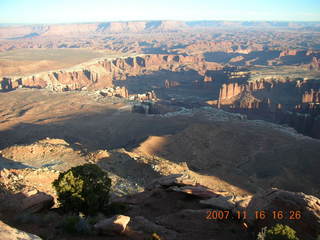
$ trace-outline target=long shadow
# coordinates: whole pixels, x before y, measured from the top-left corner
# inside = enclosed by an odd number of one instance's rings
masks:
[[[233,67],[229,67],[221,70],[210,70],[206,71],[205,76],[210,77],[214,80],[210,82],[204,82],[204,77],[194,70],[176,72],[165,70],[158,71],[150,74],[139,76],[130,76],[125,80],[114,81],[114,84],[120,86],[125,86],[128,90],[128,94],[141,94],[153,90],[159,99],[164,100],[170,100],[174,99],[179,102],[184,101],[185,103],[189,102],[186,106],[188,106],[190,102],[197,102],[201,105],[206,105],[206,101],[218,98],[220,89],[222,84],[234,82],[241,84],[247,83],[249,76],[240,77],[236,79],[230,79],[229,72],[237,71],[237,69]],[[175,104],[173,100],[172,104]],[[169,87],[165,85],[170,85]]]
[[[128,154],[121,152],[112,152],[110,157],[101,159],[96,163],[104,169],[113,173],[135,184],[146,187],[153,180],[162,176],[152,168],[152,166],[145,163],[132,158]]]
[[[253,64],[263,65],[267,65],[269,60],[273,59],[278,58],[279,55],[281,51],[271,51],[265,50],[267,51],[255,51],[248,53],[250,54],[236,53],[215,52],[206,52],[204,55],[206,60],[210,62],[216,62],[225,64],[230,62],[229,61],[233,58],[238,57],[242,57],[243,59],[239,61],[230,63],[233,65],[240,66],[244,66],[247,60],[248,61],[254,60]],[[290,63],[293,64],[293,62]]]
[[[76,145],[79,143],[90,151],[94,151],[100,149],[112,149],[139,145],[149,136],[160,136],[179,133],[191,125],[195,123],[203,122],[204,120],[195,118],[189,119],[183,117],[170,119],[164,118],[148,117],[144,115],[127,112],[115,114],[115,111],[105,111],[98,113],[87,113],[69,116],[69,118],[64,120],[60,119],[55,122],[34,124],[26,123],[20,123],[10,129],[0,132],[0,149],[1,149],[17,144],[31,144],[46,137],[63,139],[72,144]],[[202,152],[208,146],[217,144],[213,140],[219,142],[221,148],[218,153],[214,152],[208,155],[208,161],[215,159],[224,159],[224,155],[229,154],[228,148],[232,149],[234,153],[239,151],[239,154],[234,154],[235,159],[240,158],[240,153],[246,153],[246,146],[253,146],[260,141],[258,137],[269,132],[265,131],[258,136],[255,129],[247,130],[247,126],[227,130],[230,123],[234,127],[236,123],[226,122],[222,127],[217,123],[212,124],[210,128],[202,130],[197,128],[194,134],[201,134],[195,138],[192,131],[189,135],[181,135],[180,141],[184,139],[185,144],[181,145],[177,145],[174,151],[181,152],[176,156],[180,159],[168,157],[167,160],[174,162],[187,162],[191,158],[198,159],[187,150],[194,144],[198,143],[203,147]],[[157,177],[157,174],[149,166],[133,160],[122,154],[116,158],[124,158],[123,165],[126,169],[124,170],[114,169],[115,173],[124,177],[130,177],[130,174],[134,175],[143,176],[144,172],[151,177]],[[279,149],[276,156],[267,150],[264,156],[265,162],[277,156],[275,160],[280,160],[294,149],[284,147],[284,149]],[[212,172],[211,176],[216,176],[225,181],[233,185],[250,191],[244,182],[237,181],[220,174]],[[210,138],[205,133],[211,129],[222,129],[222,133]],[[307,141],[304,146],[310,156],[315,150],[314,146],[308,147]],[[268,138],[268,145],[260,147],[266,148],[273,145],[272,141],[277,140],[277,136]],[[311,171],[317,171],[312,166],[312,159],[305,159],[304,165],[309,164]],[[285,164],[292,164],[290,160],[295,154],[288,156]],[[262,175],[265,169],[263,165],[257,163]],[[252,155],[257,150],[253,147],[248,150]],[[302,160],[303,156],[299,152],[304,152],[297,148],[297,153]],[[201,168],[196,160],[195,164],[190,163],[190,165]],[[293,145],[296,140],[289,138],[286,143],[293,141]],[[302,171],[306,171],[305,167],[299,165]],[[230,175],[237,173],[230,170]],[[29,166],[18,165],[18,167],[27,167]],[[210,168],[215,168],[215,165],[210,165]],[[273,169],[272,164],[267,169]],[[312,145],[317,144],[309,140]],[[132,181],[139,182],[139,178]],[[237,141],[232,141],[237,136]],[[252,138],[252,143],[247,141]],[[109,164],[106,160],[105,164]]]
[[[171,134],[183,129],[187,126],[187,122],[180,120],[165,120],[158,118],[157,119],[149,118],[141,114],[135,114],[128,112],[113,116],[114,111],[106,111],[99,113],[88,113],[69,116],[68,119],[59,119],[55,122],[46,123],[46,124],[39,122],[39,124],[22,122],[9,129],[0,131],[0,150],[13,145],[20,145],[31,144],[42,139],[48,138],[54,138],[63,139],[76,148],[79,142],[90,151],[94,151],[100,149],[113,149],[138,144],[150,135],[162,135]]]
[[[42,125],[21,123],[11,129],[0,132],[0,149],[17,144],[29,144],[47,137],[64,139],[71,144],[75,144],[80,143],[91,151],[99,149],[112,149],[137,145],[144,141],[147,136],[155,135],[160,136],[179,133],[184,129],[194,123],[201,122],[201,119],[194,120],[182,118],[173,120],[171,119],[149,118],[143,115],[130,113],[124,115],[117,118],[110,117],[110,112],[98,114],[94,113],[90,115],[79,115],[73,116],[67,120]],[[143,184],[159,176],[149,165],[135,161],[125,154],[120,153],[114,158],[121,160],[112,164],[107,159],[97,164],[105,164],[105,168],[109,168],[116,174],[124,178],[128,178],[132,177],[132,181],[139,184]],[[216,136],[214,141],[225,141],[225,145],[236,149],[232,151],[236,153],[238,148],[241,154],[244,150],[238,146],[239,142],[231,142],[234,136],[231,130],[222,131],[221,136]],[[253,190],[247,186],[245,182],[238,181],[213,171],[211,176],[215,176],[233,185],[249,191]],[[191,151],[186,151],[187,146],[181,146],[174,150],[183,152],[181,159],[167,159],[173,162],[187,162],[191,157],[196,159],[194,156],[187,153]],[[206,137],[203,131],[204,137],[202,140],[201,135],[194,139],[192,135],[184,137],[185,140],[196,141],[203,145],[210,144],[211,138]],[[258,139],[254,132],[248,133],[241,131],[245,138],[250,139],[253,135],[253,145]],[[273,159],[272,153],[261,156],[266,160],[263,162],[268,163],[268,158]],[[287,150],[285,149],[279,152],[277,159],[282,159]],[[220,153],[214,157],[224,159],[222,153],[226,151],[221,149]],[[259,171],[263,174],[265,167],[259,165]],[[113,164],[118,165],[122,167],[111,169]],[[253,154],[255,148],[251,148],[248,154]],[[220,128],[216,124],[212,124],[212,128]],[[307,150],[313,152],[314,145]],[[269,142],[265,147],[266,148],[273,145]],[[231,171],[228,175],[236,174],[238,173]],[[29,166],[19,165],[16,166],[23,168]],[[4,162],[10,164],[10,160],[6,159]],[[223,130],[230,123],[225,123]],[[216,168],[215,165],[210,165],[212,169]],[[286,159],[289,165],[290,159]],[[247,139],[246,142],[243,146],[247,146]],[[199,167],[196,163],[192,165]],[[240,157],[235,154],[235,158]],[[269,171],[273,166],[269,166]],[[236,128],[237,131],[242,128]],[[301,170],[305,171],[305,167]],[[254,169],[249,171],[255,171]]]
[[[10,159],[5,158],[1,156],[0,157],[0,170],[5,169],[19,169],[30,168],[34,168],[32,167],[19,162],[10,160]]]
[[[133,94],[144,93],[144,92],[154,90],[165,87],[165,82],[166,80],[170,82],[176,82],[178,85],[188,87],[192,86],[194,81],[199,81],[203,79],[203,76],[199,75],[197,71],[193,70],[175,72],[167,70],[161,70],[154,73],[138,76],[130,76],[125,80],[120,80],[113,82],[119,86],[123,86],[127,87],[129,94]]]

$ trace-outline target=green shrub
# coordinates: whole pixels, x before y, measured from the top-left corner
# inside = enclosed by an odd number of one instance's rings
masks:
[[[293,229],[286,225],[278,224],[275,225],[275,226],[269,229],[265,228],[264,227],[258,235],[258,240],[298,240],[300,239],[296,236],[296,232]]]
[[[65,211],[77,213],[81,212],[89,215],[93,215],[99,212],[104,210],[108,203],[109,199],[109,192],[111,185],[111,181],[108,177],[107,173],[94,164],[85,164],[80,166],[74,167],[65,172],[61,173],[58,178],[58,179],[53,182],[53,186],[57,192],[58,198],[60,205]]]

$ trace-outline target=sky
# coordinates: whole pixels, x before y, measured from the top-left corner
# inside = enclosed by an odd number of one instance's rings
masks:
[[[0,23],[21,23],[25,24],[58,23],[91,22],[116,21],[147,20],[183,20],[187,21],[198,20],[218,20],[261,21],[320,21],[320,0],[217,0],[123,0],[0,0]]]

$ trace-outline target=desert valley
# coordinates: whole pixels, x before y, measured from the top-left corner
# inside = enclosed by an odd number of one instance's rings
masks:
[[[67,24],[0,25],[0,232],[0,239],[105,239],[105,231],[110,239],[155,239],[172,240],[213,239],[217,240],[238,239],[257,239],[262,228],[281,223],[295,230],[299,239],[312,240],[320,237],[320,22],[237,21],[131,21]],[[60,211],[56,192],[51,183],[63,172],[84,164],[93,164],[106,171],[111,180],[110,203],[126,205],[126,210],[119,215],[125,219],[121,230],[112,226],[105,230],[102,222],[116,214],[98,215],[94,226],[88,225],[89,217],[80,217],[75,233],[65,232],[60,223],[66,221],[66,215]],[[207,217],[210,211],[230,213],[230,217]],[[275,217],[274,212],[280,212],[288,215]],[[267,217],[256,216],[262,211],[266,213]],[[291,211],[296,215],[292,220]]]

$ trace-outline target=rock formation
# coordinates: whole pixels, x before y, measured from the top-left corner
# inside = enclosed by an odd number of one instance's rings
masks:
[[[293,56],[297,55],[298,51],[299,50],[293,49],[287,49],[289,50],[282,51],[279,56],[279,58],[286,56]]]
[[[304,234],[304,239],[315,239],[320,233],[320,200],[313,196],[302,193],[297,193],[276,189],[270,189],[255,195],[252,199],[247,208],[248,217],[248,221],[258,229],[260,229],[265,226],[270,227],[274,225],[275,221],[290,226],[300,234]],[[262,211],[265,217],[259,217]]]
[[[176,81],[172,81],[166,80],[164,82],[164,87],[167,88],[175,87],[180,85],[180,83]]]
[[[200,57],[191,56],[169,55],[140,55],[142,56],[137,56],[121,58],[99,60],[94,63],[90,63],[78,66],[70,69],[36,74],[31,76],[15,78],[3,78],[1,82],[2,89],[15,88],[19,86],[39,88],[46,88],[54,90],[81,90],[82,88],[93,89],[99,89],[111,87],[113,86],[113,81],[120,80],[126,80],[128,76],[136,76],[162,70],[179,71],[183,69],[193,69],[201,73],[208,70],[219,68],[220,64],[209,64],[208,67],[204,59]],[[176,85],[174,82],[170,85]]]
[[[35,240],[39,240],[43,239],[33,234],[27,233],[23,231],[19,230],[8,225],[1,221],[0,222],[0,239],[13,240]]]
[[[319,104],[320,102],[319,82],[315,80],[303,80],[291,81],[287,78],[277,80],[275,79],[264,79],[248,82],[241,83],[236,79],[229,78],[229,82],[222,84],[220,89],[218,101],[210,101],[207,103],[235,112],[247,114],[249,117],[265,119],[283,124],[288,124],[296,129],[300,132],[313,137],[319,135],[319,131],[314,129],[320,129],[317,125],[319,121],[315,121],[320,112]]]
[[[126,87],[112,87],[114,88],[109,88],[100,90],[100,92],[99,92],[102,96],[117,97],[128,98],[129,96],[128,91]]]
[[[320,103],[320,90],[317,90],[311,89],[307,91],[302,95],[302,103]]]
[[[101,233],[114,234],[120,234],[124,232],[130,220],[130,217],[122,215],[117,215],[111,218],[104,219],[95,224],[94,227],[97,231]]]
[[[242,85],[237,84],[239,83],[231,83],[227,84],[223,84],[220,91],[219,98],[220,101],[225,99],[229,99],[240,94],[241,93],[245,90],[245,87]]]

